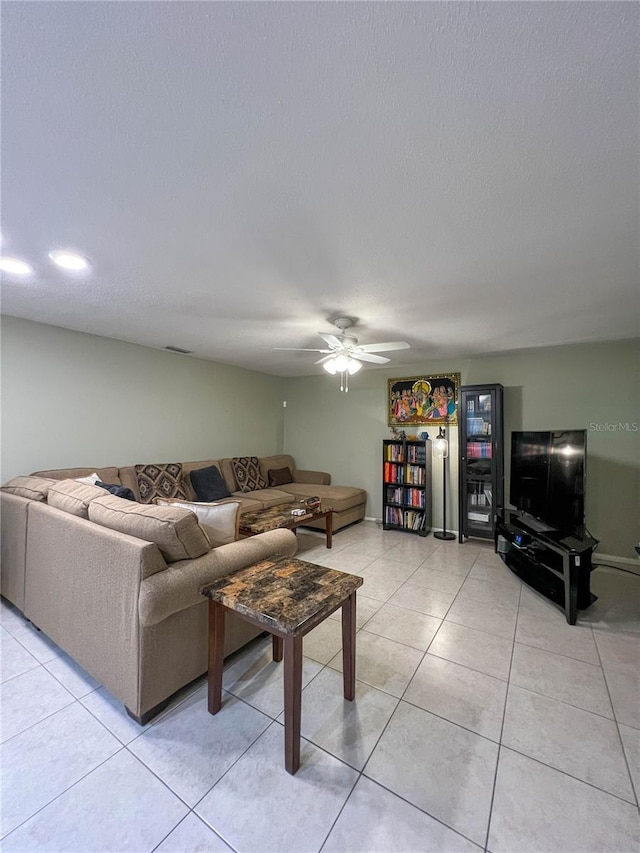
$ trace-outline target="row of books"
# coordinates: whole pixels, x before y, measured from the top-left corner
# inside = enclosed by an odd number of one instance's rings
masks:
[[[425,504],[425,495],[424,490],[412,488],[387,488],[386,495],[387,502],[394,503],[399,503],[417,507],[424,508]]]
[[[387,483],[408,483],[416,485],[425,485],[425,471],[424,467],[415,465],[402,465],[389,462],[384,462],[384,481]]]
[[[419,530],[424,528],[425,520],[424,513],[413,510],[403,510],[392,507],[385,507],[385,523],[391,525],[397,526],[412,530]]]
[[[468,496],[468,500],[469,506],[485,506],[490,507],[492,503],[491,492],[482,492],[480,493],[470,493]]]
[[[492,504],[492,490],[489,485],[481,483],[469,483],[468,488],[467,497],[469,506],[485,506],[490,507]]]
[[[467,454],[469,458],[492,458],[492,448],[490,443],[470,441],[467,445]]]
[[[413,446],[411,445],[407,447],[407,458],[409,463],[416,463],[424,465],[425,464],[426,454],[424,446]]]
[[[389,445],[385,445],[384,449],[385,453],[385,459],[389,461],[404,462],[405,460],[405,449],[403,444],[391,444]]]
[[[400,444],[385,445],[385,459],[388,461],[398,462],[402,463],[406,461],[413,463],[424,464],[426,457],[424,445],[415,446],[411,444],[407,446]]]

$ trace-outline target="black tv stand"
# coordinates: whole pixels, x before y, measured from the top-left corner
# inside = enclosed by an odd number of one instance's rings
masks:
[[[599,541],[581,531],[563,532],[554,529],[542,531],[534,529],[540,526],[534,519],[515,510],[506,508],[499,511],[495,535],[495,546],[498,553],[498,537],[507,541],[506,552],[500,552],[506,565],[527,583],[564,608],[568,624],[574,625],[577,620],[577,610],[589,607],[597,598],[590,591],[590,574],[593,568],[591,556]]]

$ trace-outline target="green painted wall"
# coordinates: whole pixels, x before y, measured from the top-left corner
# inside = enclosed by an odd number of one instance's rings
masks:
[[[286,386],[285,451],[293,455],[301,467],[329,470],[335,483],[361,485],[369,494],[367,515],[381,518],[381,440],[389,436],[386,415],[387,378],[460,371],[462,384],[501,382],[505,389],[505,446],[509,448],[511,430],[578,428],[588,429],[587,523],[595,536],[601,540],[600,552],[631,558],[635,556],[632,546],[640,540],[640,431],[633,431],[633,424],[640,424],[640,346],[638,340],[544,348],[469,359],[451,358],[403,367],[398,365],[400,354],[394,356],[395,367],[389,370],[364,370],[352,378],[349,394],[339,393],[337,378],[322,374],[289,380]],[[457,530],[457,437],[455,429],[451,431],[447,528]],[[434,528],[442,527],[442,466],[436,459],[433,465]],[[509,451],[506,455],[506,481],[508,497]],[[438,430],[433,427],[426,429],[434,438]],[[629,423],[629,432],[617,425]]]
[[[283,438],[282,379],[255,372],[9,317],[2,317],[2,481],[36,470],[73,466],[127,465],[146,462],[183,461],[249,454],[264,455],[282,451]]]
[[[632,425],[640,422],[640,341],[609,342],[529,350],[469,359],[449,359],[402,367],[398,353],[390,370],[364,370],[352,379],[349,394],[339,393],[337,378],[320,373],[302,378],[284,379],[4,316],[2,322],[2,480],[38,469],[84,465],[122,465],[154,461],[188,460],[247,454],[291,453],[300,467],[330,471],[335,483],[361,485],[369,495],[367,515],[381,518],[381,440],[389,435],[386,417],[387,378],[459,371],[464,385],[499,381],[505,386],[505,445],[513,429],[588,428],[587,523],[601,541],[600,552],[633,558],[633,547],[640,539],[640,431],[632,432]],[[457,434],[450,430],[448,528],[457,530]],[[442,464],[433,460],[434,528],[441,526]],[[630,431],[618,427],[629,423]]]

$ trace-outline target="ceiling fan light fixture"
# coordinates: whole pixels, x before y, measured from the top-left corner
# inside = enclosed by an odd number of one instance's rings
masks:
[[[349,375],[353,375],[359,371],[362,367],[362,363],[354,358],[350,358],[348,362],[347,369]]]
[[[322,365],[324,370],[331,375],[335,375],[337,371],[336,364],[335,365],[336,359],[332,357],[328,360]]]
[[[90,263],[87,258],[75,252],[64,249],[50,251],[48,254],[49,259],[58,266],[66,270],[77,272],[83,271],[89,269]]]
[[[34,271],[33,266],[20,258],[5,256],[0,257],[0,270],[11,275],[22,276],[30,276]]]
[[[347,370],[350,361],[349,357],[341,353],[334,359],[335,370],[338,372],[343,372]]]

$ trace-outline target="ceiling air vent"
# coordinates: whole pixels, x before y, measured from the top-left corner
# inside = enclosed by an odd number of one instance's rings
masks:
[[[181,354],[192,354],[192,351],[191,351],[181,348],[173,346],[166,346],[165,349],[169,351]]]

